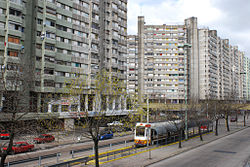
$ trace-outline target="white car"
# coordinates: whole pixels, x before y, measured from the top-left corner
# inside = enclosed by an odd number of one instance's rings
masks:
[[[108,126],[122,126],[124,124],[118,121],[114,121],[110,123],[107,123]]]

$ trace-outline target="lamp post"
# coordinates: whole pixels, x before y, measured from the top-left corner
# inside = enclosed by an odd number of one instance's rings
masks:
[[[0,113],[2,111],[4,98],[2,90],[1,89],[0,96]],[[5,65],[1,65],[1,69],[2,77],[4,77],[5,69],[6,71]],[[4,81],[6,80],[2,79],[0,83],[2,85],[6,84],[5,83]]]
[[[147,145],[149,152],[149,159],[151,159],[151,150],[149,148],[149,144],[150,130],[148,126],[147,131]],[[147,125],[149,122],[149,95],[147,95]]]
[[[241,72],[240,75],[243,75],[244,73],[245,77],[245,83],[246,81],[245,86],[245,91],[247,88],[247,83],[246,85],[247,81],[246,76],[247,78],[246,73],[247,72]],[[244,109],[243,113],[244,111],[243,115],[244,113],[243,118],[244,116],[244,126],[246,126],[246,122],[245,119],[246,115],[246,111]],[[246,97],[244,95],[244,84],[243,86],[243,102],[246,103]],[[243,83],[244,83],[244,82],[243,81]],[[247,92],[246,93],[247,95]]]

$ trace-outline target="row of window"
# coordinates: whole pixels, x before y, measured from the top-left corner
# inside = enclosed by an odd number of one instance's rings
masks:
[[[153,30],[158,31],[165,31],[163,30],[170,31],[182,31],[186,29],[184,28],[173,28],[175,27],[171,28],[158,28],[148,27],[147,30],[151,30],[149,31]]]
[[[8,38],[8,42],[15,43],[16,44],[20,44],[20,39],[16,37],[13,37],[9,36]]]

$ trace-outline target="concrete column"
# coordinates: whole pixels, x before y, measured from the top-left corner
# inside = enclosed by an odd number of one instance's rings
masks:
[[[108,112],[109,108],[109,96],[107,96],[106,99],[106,105],[107,107],[106,109]]]
[[[62,106],[60,103],[58,106],[58,112],[61,113],[62,111],[61,112]]]
[[[117,98],[114,98],[112,102],[112,110],[115,110],[115,99]]]
[[[41,112],[41,93],[38,93],[37,100],[37,111],[40,112]]]
[[[124,109],[127,110],[128,110],[127,107],[127,100],[126,102],[127,98],[124,98]]]
[[[66,131],[70,131],[74,130],[74,119],[65,118],[64,121],[64,128]]]
[[[188,49],[189,65],[189,70],[188,68],[189,73],[188,84],[190,92],[189,98],[191,98],[196,101],[199,99],[199,88],[200,90],[199,83],[199,40],[197,24],[197,19],[196,17],[192,17],[185,20],[185,24],[187,28],[187,43],[190,44],[191,44],[191,48]]]
[[[139,103],[143,103],[144,89],[144,16],[138,16],[138,89]]]
[[[2,111],[3,103],[3,95],[4,94],[0,93],[0,113]]]
[[[68,110],[69,112],[73,112],[71,110],[71,105],[70,103]]]
[[[121,101],[122,99],[120,95],[117,100],[119,102],[118,109],[119,110],[121,110]]]
[[[97,101],[96,96],[97,95],[94,95],[92,103],[93,105],[93,111],[96,111],[97,108],[96,107],[97,103],[96,99]]]
[[[88,111],[88,94],[86,94],[85,97],[85,111]]]
[[[48,104],[48,112],[51,113],[52,111],[52,104]]]

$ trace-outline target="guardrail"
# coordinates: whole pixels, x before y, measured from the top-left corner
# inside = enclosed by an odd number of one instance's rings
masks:
[[[59,162],[62,153],[60,152],[55,153],[42,156],[39,156],[31,158],[23,159],[24,160],[13,161],[9,162],[4,165],[6,167],[15,166],[13,165],[21,164],[29,162],[37,161],[38,166],[41,166],[42,164],[42,160],[44,160],[50,158],[56,158],[56,164],[50,165],[43,165],[50,167],[50,166],[54,167],[54,165],[60,166],[69,165],[76,162],[81,163],[86,163],[94,158],[90,156],[82,157],[78,157],[80,158],[75,157],[75,154],[78,153],[87,151],[92,150],[94,150],[93,146],[88,148],[71,150],[70,149],[69,153],[73,159],[67,161],[61,162]],[[101,148],[110,147],[124,143],[125,143],[125,147],[128,142],[133,142],[133,139],[129,139],[131,140],[119,141],[114,143],[101,145],[100,144],[99,149]],[[34,163],[35,165],[35,162]]]

